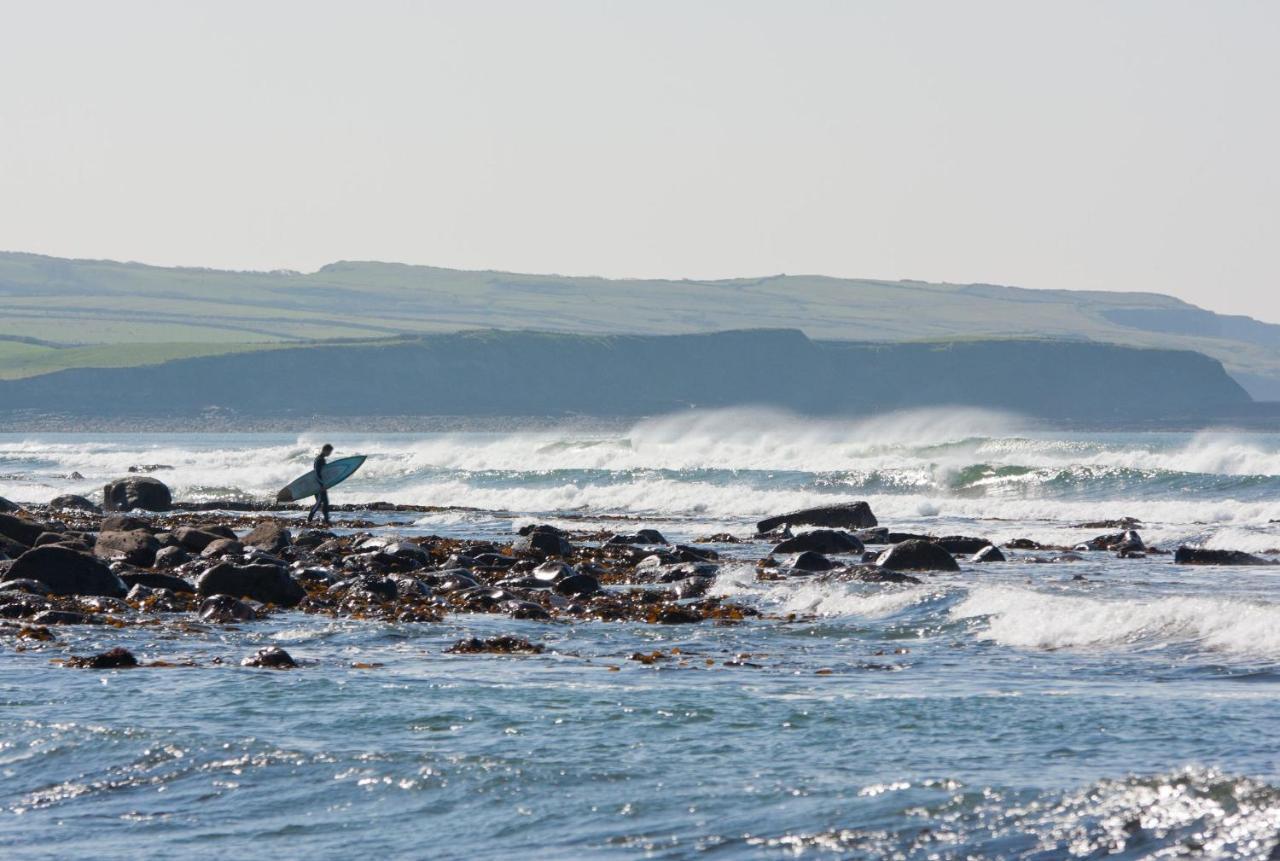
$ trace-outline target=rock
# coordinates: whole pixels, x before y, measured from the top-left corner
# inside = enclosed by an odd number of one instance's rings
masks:
[[[116,514],[106,517],[102,520],[99,527],[100,531],[122,531],[149,530],[151,526],[150,521],[136,516]]]
[[[397,541],[386,546],[379,552],[379,557],[391,564],[395,564],[402,568],[421,568],[431,563],[430,554],[418,544],[411,541]]]
[[[42,532],[34,541],[32,546],[42,546],[48,544],[57,544],[66,542],[66,537],[64,534],[55,532]]]
[[[157,553],[152,567],[165,568],[172,568],[177,567],[191,560],[191,555],[182,546],[168,546],[160,549]]]
[[[556,581],[552,588],[558,594],[566,596],[587,596],[592,595],[600,591],[600,585],[596,578],[587,574],[577,573]]]
[[[514,601],[509,604],[510,610],[510,614],[513,619],[523,619],[543,621],[551,619],[551,614],[544,608],[537,604],[526,601]]]
[[[615,534],[606,541],[606,545],[630,544],[639,545],[665,545],[669,543],[660,532],[654,529],[642,529],[632,534]]]
[[[55,509],[64,509],[77,510],[95,513],[100,513],[101,509],[99,506],[83,496],[72,494],[65,494],[54,498],[49,502],[49,507]]]
[[[714,578],[708,577],[697,576],[684,579],[678,582],[674,588],[676,598],[681,600],[701,597],[705,595],[714,581]]]
[[[1129,530],[1142,525],[1142,521],[1131,517],[1122,517],[1122,518],[1111,520],[1102,520],[1076,524],[1071,528],[1090,529],[1116,529]]]
[[[28,546],[20,543],[4,535],[0,535],[0,559],[9,558],[15,558],[27,550]]]
[[[988,544],[973,555],[970,561],[977,563],[994,562],[1001,562],[1006,561],[1006,557],[998,547]]]
[[[247,604],[232,596],[218,593],[207,598],[202,603],[198,611],[200,619],[219,624],[225,624],[240,621],[249,621],[257,618],[256,612]]]
[[[137,573],[126,573],[119,575],[128,588],[139,585],[154,589],[166,589],[175,593],[192,593],[196,590],[186,579],[169,574],[141,572]]]
[[[764,519],[757,523],[757,532],[766,533],[785,524],[789,526],[806,525],[844,529],[862,529],[876,527],[878,523],[868,503],[862,501],[806,509]]]
[[[863,542],[849,532],[838,530],[819,529],[803,533],[777,544],[771,552],[775,554],[785,554],[809,551],[825,554],[861,553],[864,548]]]
[[[20,506],[3,497],[0,497],[0,513],[12,513],[20,510]]]
[[[241,543],[235,539],[223,538],[218,538],[207,545],[201,552],[201,556],[205,558],[216,558],[228,555],[236,555],[242,553],[244,549]]]
[[[130,466],[127,471],[134,474],[161,471],[173,470],[174,466],[162,464],[140,464]]]
[[[542,557],[565,557],[573,554],[573,548],[569,541],[564,537],[562,532],[551,527],[538,527],[512,541],[512,551]]]
[[[897,571],[912,570],[958,571],[959,567],[952,555],[943,548],[930,541],[914,539],[892,545],[875,559],[875,566]]]
[[[70,667],[97,669],[131,668],[138,666],[138,661],[132,653],[122,647],[116,647],[103,653],[91,656],[70,657],[65,664]]]
[[[859,530],[852,534],[865,544],[887,544],[889,531],[887,527],[875,527],[873,528]]]
[[[245,546],[257,547],[269,553],[278,553],[292,544],[292,536],[291,531],[278,523],[270,522],[261,522],[240,541]]]
[[[70,611],[54,610],[45,610],[31,617],[31,623],[41,625],[86,624],[100,624],[102,620],[89,614]]]
[[[48,531],[45,525],[28,519],[8,514],[0,514],[0,535],[26,547],[31,547],[42,533]]]
[[[0,592],[18,592],[42,596],[47,596],[51,594],[49,587],[45,584],[39,581],[30,579],[18,579],[14,580],[6,580],[0,583]]]
[[[792,556],[781,565],[782,569],[805,572],[818,572],[831,570],[837,565],[821,554],[813,551],[805,551]]]
[[[105,485],[103,509],[107,511],[130,511],[136,509],[159,512],[172,510],[172,497],[169,488],[159,480],[149,477],[130,477],[117,480]]]
[[[697,562],[714,561],[719,559],[719,554],[712,550],[708,549],[695,547],[688,545],[677,544],[674,549],[674,554],[677,559],[682,562]]]
[[[210,531],[187,526],[182,526],[173,530],[172,534],[174,538],[181,546],[189,551],[198,553],[204,550],[210,543],[223,537]]]
[[[934,539],[934,543],[941,547],[949,553],[954,554],[974,554],[980,552],[984,547],[991,546],[992,542],[984,538],[961,536],[946,536]]]
[[[1272,565],[1276,563],[1242,551],[1209,549],[1191,547],[1184,545],[1178,548],[1174,557],[1175,563],[1193,565],[1236,566],[1251,566]]]
[[[825,574],[819,575],[819,579],[824,582],[832,581],[841,582],[851,581],[879,583],[910,584],[919,584],[923,582],[914,576],[873,566],[858,566],[853,568],[834,570]]]
[[[238,541],[238,537],[234,530],[225,525],[218,524],[205,527],[205,531],[213,534],[219,537],[226,538]]]
[[[201,596],[224,594],[240,597],[247,597],[257,601],[287,607],[296,606],[305,596],[305,591],[284,569],[270,565],[253,565],[237,566],[224,561],[207,571],[196,580],[196,592]]]
[[[13,564],[4,576],[5,580],[31,579],[44,583],[54,595],[96,595],[121,598],[128,592],[124,583],[106,564],[93,556],[56,545],[47,545],[24,552]]]
[[[516,653],[535,654],[542,653],[546,648],[540,644],[534,644],[524,638],[511,635],[500,635],[484,639],[470,637],[459,640],[445,650],[446,653],[461,654],[495,653],[500,654],[512,654]]]
[[[293,543],[295,547],[299,547],[305,549],[314,549],[327,542],[333,540],[336,536],[334,533],[322,530],[308,529],[301,532],[294,538]]]
[[[574,569],[562,561],[558,560],[548,560],[538,566],[530,573],[533,579],[546,588],[577,573]]]
[[[1076,548],[1093,551],[1144,551],[1145,546],[1139,534],[1133,530],[1127,530],[1123,532],[1098,536]]]
[[[896,532],[888,532],[886,536],[887,543],[892,544],[896,544],[912,540],[919,540],[932,542],[935,540],[935,536],[925,534]]]
[[[291,669],[299,666],[289,653],[279,647],[272,646],[261,649],[254,655],[243,660],[241,666],[277,669]]]
[[[103,532],[99,534],[93,549],[94,555],[104,560],[120,560],[139,567],[150,567],[155,563],[156,555],[160,548],[159,543],[151,533],[143,530],[134,530],[127,532]]]

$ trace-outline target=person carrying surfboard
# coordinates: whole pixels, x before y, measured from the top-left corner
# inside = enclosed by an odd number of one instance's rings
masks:
[[[323,522],[326,527],[331,525],[330,518],[330,505],[323,479],[323,470],[327,462],[327,458],[333,451],[332,445],[326,443],[313,462],[313,467],[316,478],[320,485],[316,497],[316,501],[309,511],[307,522],[310,523],[318,511],[322,514]]]

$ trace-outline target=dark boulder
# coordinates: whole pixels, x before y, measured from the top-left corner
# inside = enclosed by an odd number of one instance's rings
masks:
[[[137,572],[139,573],[124,573],[119,575],[124,583],[131,588],[136,585],[141,585],[153,589],[166,589],[175,593],[192,593],[196,590],[187,580],[174,575],[159,573]]]
[[[154,567],[165,568],[174,568],[186,563],[193,557],[182,546],[168,546],[161,548],[157,553],[153,565]]]
[[[283,569],[273,565],[251,565],[239,566],[224,562],[213,567],[198,578],[196,584],[196,592],[201,596],[224,594],[240,597],[247,597],[260,602],[289,607],[296,606],[305,596],[305,590]]]
[[[837,565],[821,554],[813,551],[805,551],[795,555],[784,562],[781,567],[786,570],[805,572],[818,572],[831,570]]]
[[[1174,561],[1178,564],[1224,566],[1251,566],[1272,565],[1276,563],[1242,551],[1209,549],[1185,546],[1179,546],[1175,554]]]
[[[20,510],[20,506],[4,497],[0,497],[0,513],[12,513]]]
[[[47,585],[39,581],[28,579],[20,579],[16,580],[6,580],[0,581],[0,592],[19,592],[29,594],[44,596],[50,595],[51,591]]]
[[[956,554],[973,554],[981,551],[984,547],[991,546],[989,539],[965,536],[945,536],[934,539],[934,543],[941,547],[949,553]]]
[[[4,580],[32,579],[46,584],[52,593],[58,595],[95,595],[121,598],[128,592],[125,584],[105,563],[91,555],[57,545],[47,545],[25,552],[15,561],[4,576]]]
[[[889,531],[887,527],[874,527],[874,528],[858,530],[854,533],[855,537],[865,544],[883,544],[888,543],[888,537]]]
[[[103,508],[107,511],[130,511],[136,509],[159,512],[172,510],[172,496],[168,486],[154,478],[133,476],[114,481],[104,486],[104,499]]]
[[[123,514],[116,514],[104,518],[99,525],[99,531],[121,531],[148,530],[152,527],[150,521],[139,517]]]
[[[866,501],[853,502],[807,509],[767,518],[757,523],[757,532],[766,533],[785,524],[789,526],[808,525],[844,529],[862,529],[875,527],[879,524]]]
[[[573,548],[562,532],[551,527],[539,527],[515,539],[512,544],[512,552],[542,557],[549,557],[553,556],[564,557],[573,554]]]
[[[862,553],[864,544],[855,536],[845,531],[824,529],[817,529],[786,540],[775,546],[771,552],[775,554],[785,554],[809,551],[826,554]]]
[[[279,647],[272,646],[260,649],[255,655],[242,660],[242,666],[277,669],[288,669],[297,668],[298,664],[288,652]]]
[[[101,624],[101,619],[91,614],[60,610],[46,610],[31,616],[31,623],[39,625],[78,625]]]
[[[976,552],[972,557],[970,561],[977,563],[996,562],[1001,562],[1006,561],[1006,557],[998,547],[989,544]]]
[[[1123,532],[1098,536],[1075,548],[1079,550],[1102,551],[1141,551],[1146,548],[1138,532],[1134,530],[1126,530]]]
[[[592,595],[600,591],[599,581],[594,577],[588,574],[577,573],[556,581],[552,588],[558,594],[565,596],[587,596]]]
[[[197,553],[202,551],[211,543],[219,538],[224,537],[209,531],[187,526],[182,526],[173,530],[172,534],[175,540],[183,547],[189,551]]]
[[[216,558],[228,555],[234,555],[242,553],[244,549],[242,544],[237,539],[223,538],[218,538],[207,545],[201,552],[201,556],[205,558]]]
[[[249,621],[257,618],[257,613],[247,604],[237,598],[222,593],[205,598],[198,611],[200,619],[214,623],[223,624],[241,621]]]
[[[654,529],[641,529],[635,533],[614,535],[606,541],[606,545],[618,545],[622,544],[639,545],[664,545],[668,543],[662,534]]]
[[[26,547],[32,547],[40,535],[48,530],[44,524],[24,518],[8,514],[0,514],[0,535]]]
[[[900,532],[888,532],[886,536],[886,542],[890,544],[896,544],[911,540],[934,541],[936,536],[924,534]]]
[[[913,539],[892,545],[878,556],[875,563],[878,567],[899,571],[906,570],[958,571],[959,567],[952,555],[944,549],[931,541]]]
[[[272,522],[261,522],[240,541],[246,547],[256,547],[270,553],[278,553],[291,545],[292,537],[290,530],[278,523]]]
[[[65,494],[54,498],[49,502],[49,507],[55,509],[62,509],[77,510],[95,513],[99,513],[101,510],[99,506],[88,499],[82,496],[74,494]]]
[[[48,544],[60,544],[65,543],[69,540],[65,534],[56,532],[42,532],[34,541],[32,546],[40,546]]]
[[[680,600],[703,597],[714,582],[714,578],[710,577],[696,576],[683,579],[674,586],[675,597]]]
[[[100,532],[93,549],[94,555],[108,561],[120,560],[139,567],[150,567],[155,563],[156,555],[160,548],[159,543],[151,533],[140,529],[127,532]]]
[[[524,638],[511,635],[500,635],[484,639],[470,637],[459,640],[445,650],[448,654],[473,654],[486,653],[509,654],[538,654],[544,652],[545,648],[542,644],[535,644]]]

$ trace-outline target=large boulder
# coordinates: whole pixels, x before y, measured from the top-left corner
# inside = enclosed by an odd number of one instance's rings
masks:
[[[992,544],[988,539],[968,536],[944,536],[932,540],[949,553],[956,554],[973,554]]]
[[[812,551],[803,551],[785,561],[781,567],[785,570],[801,572],[814,572],[829,571],[837,565],[820,553]]]
[[[772,554],[785,554],[812,551],[823,554],[835,554],[862,553],[864,544],[854,535],[842,530],[818,529],[795,536],[780,543],[773,548]]]
[[[1002,562],[1007,560],[1002,551],[995,545],[988,544],[973,554],[970,561],[977,563]]]
[[[9,514],[0,514],[0,535],[26,547],[31,547],[42,533],[46,531],[46,526],[34,521]]]
[[[91,555],[57,545],[45,545],[28,551],[16,559],[4,575],[5,580],[31,579],[44,583],[55,595],[92,595],[122,598],[128,593],[124,583],[105,563]]]
[[[273,565],[262,565],[254,564],[239,566],[224,562],[215,566],[199,577],[196,583],[196,591],[201,597],[223,594],[239,597],[246,597],[260,602],[289,607],[296,606],[305,596],[305,591],[284,569]]]
[[[157,479],[145,476],[131,476],[107,483],[104,488],[104,497],[103,508],[107,511],[128,511],[136,509],[159,512],[172,510],[172,496],[168,487]]]
[[[1179,547],[1175,553],[1174,562],[1180,564],[1226,566],[1255,566],[1276,564],[1262,558],[1242,551],[1196,548],[1183,545]]]
[[[511,545],[514,553],[531,555],[544,558],[552,556],[565,557],[573,554],[573,548],[562,531],[548,526],[540,526],[532,529],[516,538]]]
[[[292,535],[289,529],[278,523],[268,521],[260,523],[240,541],[245,547],[256,547],[269,553],[278,553],[292,544]]]
[[[0,513],[11,513],[20,510],[20,506],[4,497],[0,497]]]
[[[154,565],[157,553],[161,547],[156,537],[143,529],[124,532],[100,532],[93,549],[94,555],[104,560],[113,561],[119,560],[138,567],[148,568]]]
[[[211,531],[204,530],[189,526],[181,526],[173,530],[172,534],[175,540],[186,550],[197,553],[203,551],[210,543],[224,537]]]
[[[843,529],[863,529],[877,526],[878,522],[866,501],[853,502],[807,509],[767,518],[757,523],[757,532],[766,533],[785,524],[789,526],[807,525]]]
[[[82,496],[74,494],[65,494],[54,498],[49,502],[49,507],[55,509],[63,509],[78,510],[93,513],[99,513],[102,509],[96,504]]]
[[[937,544],[927,540],[913,539],[893,545],[884,551],[876,558],[875,563],[879,567],[897,571],[910,570],[958,571],[959,567],[953,556]]]

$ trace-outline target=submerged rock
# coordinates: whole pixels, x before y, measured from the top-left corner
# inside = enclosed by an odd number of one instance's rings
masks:
[[[246,603],[232,596],[221,594],[211,596],[204,600],[200,606],[198,613],[200,618],[206,621],[223,624],[239,621],[249,621],[257,618],[257,613]]]
[[[242,661],[242,666],[278,669],[286,669],[297,668],[298,664],[288,652],[279,647],[272,646],[260,649],[258,652]]]
[[[116,647],[105,652],[96,655],[72,657],[67,661],[66,666],[71,667],[97,669],[130,668],[139,666],[135,656],[124,647]]]
[[[540,644],[535,644],[524,638],[511,635],[501,635],[484,639],[470,637],[459,640],[445,650],[446,653],[459,654],[477,654],[481,653],[514,654],[518,653],[531,654],[537,654],[545,651],[545,647]]]
[[[1174,561],[1178,564],[1224,566],[1259,566],[1272,565],[1276,563],[1242,551],[1234,550],[1224,550],[1197,548],[1184,545],[1178,548],[1175,554]]]

